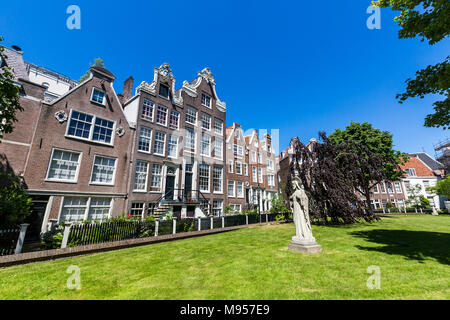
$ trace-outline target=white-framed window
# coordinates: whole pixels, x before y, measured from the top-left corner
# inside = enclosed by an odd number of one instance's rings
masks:
[[[223,210],[223,200],[213,200],[213,214],[216,216],[220,216],[222,214]]]
[[[202,93],[202,97],[201,104],[206,107],[211,108],[211,97],[208,95],[204,93]]]
[[[228,183],[228,197],[235,197],[235,181],[229,180]]]
[[[258,153],[258,163],[261,164],[262,164],[262,158],[261,153]]]
[[[108,218],[110,215],[112,198],[91,198],[88,216],[88,220],[93,221],[101,221]]]
[[[113,145],[113,133],[115,126],[115,122],[97,117],[93,115],[86,114],[75,110],[71,110],[70,119],[67,128],[66,136],[73,137],[96,142],[104,143],[109,145]]]
[[[242,175],[242,163],[237,161],[236,162],[236,174],[238,175]]]
[[[241,205],[239,204],[230,204],[231,211],[233,214],[237,214],[241,212]]]
[[[210,166],[207,164],[202,163],[202,164],[199,165],[199,188],[201,192],[209,192],[210,190]]]
[[[223,134],[223,130],[224,124],[223,126],[223,121],[220,119],[215,118],[214,123],[214,132],[221,135]]]
[[[218,138],[215,138],[214,141],[214,157],[218,159],[223,159],[223,140]]]
[[[189,128],[184,129],[186,133],[185,138],[185,148],[189,150],[188,151],[195,153],[196,145],[196,134],[194,130]]]
[[[244,175],[247,176],[248,176],[248,164],[244,164]]]
[[[180,113],[176,111],[172,110],[170,114],[170,115],[169,127],[172,129],[179,129],[179,125]]]
[[[379,191],[378,184],[376,184],[375,186],[374,184],[373,191],[376,195],[377,194],[379,193]]]
[[[257,169],[256,167],[252,167],[252,181],[256,183],[258,180]]]
[[[252,153],[252,162],[255,163],[257,162],[256,153],[255,151],[252,151],[251,155]]]
[[[410,168],[406,169],[406,172],[409,174],[407,175],[413,177],[417,176],[415,168]]]
[[[163,132],[155,131],[154,146],[153,150],[153,154],[163,156],[165,155],[165,144],[166,134]]]
[[[160,84],[159,91],[159,96],[163,97],[164,98],[169,99],[169,96],[170,90],[169,86],[162,84]]]
[[[76,183],[78,179],[79,172],[82,154],[79,152],[63,150],[54,148],[52,152],[46,179],[48,181],[71,182]]]
[[[380,185],[381,193],[386,193],[386,190],[384,182],[381,182]]]
[[[95,88],[92,89],[91,101],[104,105],[105,105],[105,101],[106,93],[103,91],[99,89]]]
[[[169,135],[168,140],[168,157],[175,158],[177,158],[178,148],[178,136],[173,135]]]
[[[269,174],[268,177],[268,185],[272,187],[276,186],[275,185],[275,179],[274,175]]]
[[[387,189],[389,194],[393,194],[394,192],[393,186],[391,182],[387,182]]]
[[[151,152],[151,146],[152,130],[149,128],[140,125],[140,129],[138,143],[138,151],[149,153]]]
[[[197,109],[193,108],[194,107],[187,106],[186,111],[186,122],[191,124],[193,125],[197,125],[197,113],[198,115]]]
[[[239,146],[235,144],[234,147],[234,155],[244,156],[243,155],[243,147],[241,146]]]
[[[236,188],[237,199],[238,198],[244,198],[244,183],[241,181],[237,181]]]
[[[201,126],[203,129],[210,130],[211,128],[211,116],[205,113],[201,113]]]
[[[87,206],[89,198],[64,197],[64,199],[59,219],[59,222],[80,222],[85,220]]]
[[[213,168],[213,192],[216,193],[223,193],[223,168],[224,167],[215,165]]]
[[[133,202],[131,205],[130,215],[133,217],[142,217],[144,216],[144,212],[145,204],[144,202]]]
[[[115,176],[117,159],[108,157],[95,155],[91,177],[91,184],[97,184],[114,185]]]
[[[273,160],[269,159],[267,159],[267,165],[268,169],[273,170],[274,170],[274,164]]]
[[[151,190],[149,191],[156,192],[161,192],[162,186],[162,178],[163,166],[160,164],[153,164],[152,166],[151,179],[151,186],[150,184]]]
[[[262,168],[258,168],[258,173],[259,183],[262,184],[263,182],[263,173]]]
[[[77,197],[64,197],[59,218],[59,222],[81,222],[86,220],[93,221],[101,221],[110,217],[111,213],[112,205],[112,198],[99,198]]]
[[[134,187],[134,191],[146,191],[147,189],[148,171],[149,163],[146,161],[136,160],[135,172]]]
[[[210,156],[211,154],[211,138],[208,134],[202,133],[201,136],[201,143],[200,154],[204,156]]]
[[[234,170],[234,162],[233,160],[229,160],[228,165],[228,171],[229,173],[233,173],[234,172],[233,168]]]
[[[156,123],[165,126],[167,126],[167,122],[168,108],[160,105],[157,106],[156,117]]]
[[[141,118],[148,121],[153,121],[154,113],[154,104],[152,101],[145,99],[143,99],[143,104],[142,109]]]

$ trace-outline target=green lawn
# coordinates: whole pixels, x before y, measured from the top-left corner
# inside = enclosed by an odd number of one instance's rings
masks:
[[[323,254],[308,256],[288,251],[287,247],[294,232],[294,225],[263,226],[204,237],[160,244],[52,262],[9,268],[0,270],[0,299],[233,299],[450,299],[450,216],[398,216],[384,218],[379,223],[336,227],[314,226],[314,234],[324,249]],[[68,275],[65,270],[73,264],[81,268],[81,291],[70,291],[66,286]],[[373,265],[379,266],[381,270],[381,290],[369,290],[366,285],[368,277],[367,268]]]

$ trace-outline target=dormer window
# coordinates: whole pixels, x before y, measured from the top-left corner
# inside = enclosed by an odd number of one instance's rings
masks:
[[[202,96],[202,102],[201,102],[203,106],[210,108],[211,108],[211,97],[203,93]]]
[[[170,90],[168,86],[163,84],[160,84],[159,93],[160,96],[164,98],[169,99],[169,92]]]
[[[101,104],[105,105],[105,92],[102,91],[96,88],[93,88],[91,99],[91,101]]]

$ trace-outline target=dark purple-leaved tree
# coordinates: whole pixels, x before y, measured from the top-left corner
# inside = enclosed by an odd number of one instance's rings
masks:
[[[365,181],[367,171],[374,180],[383,180],[387,179],[386,171],[379,169],[385,167],[387,162],[397,167],[396,163],[380,155],[373,152],[364,145],[359,143],[348,142],[340,144],[332,144],[328,139],[325,133],[319,132],[320,142],[314,139],[306,146],[297,138],[292,139],[291,144],[294,152],[291,164],[291,174],[289,175],[286,193],[291,194],[292,190],[290,188],[292,179],[299,178],[309,198],[310,204],[310,215],[312,220],[318,220],[326,224],[336,224],[341,223],[350,224],[362,219],[369,222],[378,219],[370,205],[364,198],[359,196],[360,182]]]

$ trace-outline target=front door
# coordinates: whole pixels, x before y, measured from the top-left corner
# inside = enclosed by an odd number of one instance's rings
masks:
[[[25,240],[27,242],[31,242],[40,241],[40,235],[43,221],[46,209],[48,203],[48,199],[44,200],[40,199],[38,200],[34,200],[32,204],[32,212],[26,219],[24,223],[30,224],[27,230]]]
[[[165,195],[166,193],[165,200],[172,201],[173,201],[174,197],[175,178],[175,176],[167,176],[166,181],[166,190]]]

